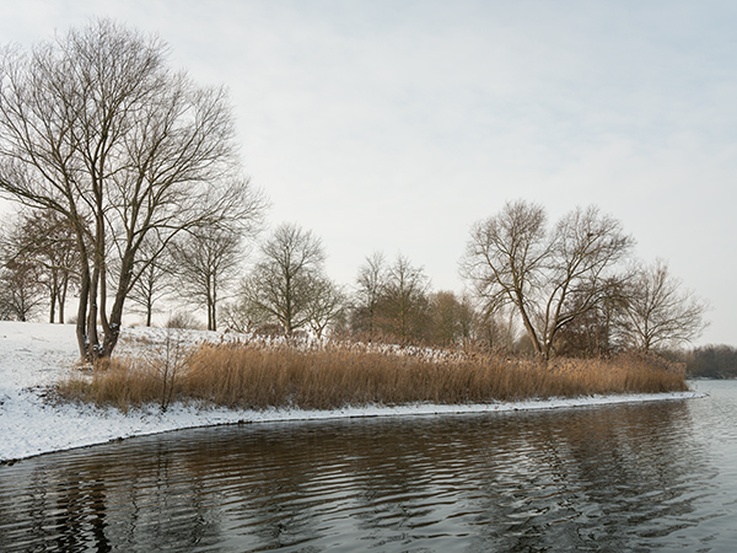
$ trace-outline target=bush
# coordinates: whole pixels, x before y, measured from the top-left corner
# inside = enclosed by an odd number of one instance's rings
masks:
[[[193,314],[186,312],[181,312],[181,311],[173,314],[168,320],[165,325],[166,328],[177,329],[191,329],[200,330],[204,328],[204,326]]]

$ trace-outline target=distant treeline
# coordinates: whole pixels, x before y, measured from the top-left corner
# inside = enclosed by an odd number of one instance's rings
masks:
[[[707,345],[693,350],[686,355],[686,370],[688,378],[709,378],[720,379],[737,378],[737,348],[726,345]]]

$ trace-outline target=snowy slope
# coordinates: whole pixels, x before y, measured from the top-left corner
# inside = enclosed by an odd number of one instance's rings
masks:
[[[164,414],[156,406],[123,414],[117,410],[75,405],[55,405],[45,400],[45,388],[74,371],[78,356],[73,326],[0,321],[0,461],[14,460],[44,453],[101,443],[120,438],[161,432],[183,428],[240,422],[280,421],[343,417],[453,413],[540,409],[626,402],[699,397],[695,392],[625,396],[593,397],[512,403],[452,406],[442,405],[416,405],[397,407],[375,407],[349,408],[333,411],[276,410],[260,411],[237,411],[215,408],[203,409],[174,405]],[[119,352],[133,353],[144,344],[160,341],[166,333],[160,329],[124,329]],[[223,335],[193,331],[189,337],[192,341],[210,340],[219,341]]]

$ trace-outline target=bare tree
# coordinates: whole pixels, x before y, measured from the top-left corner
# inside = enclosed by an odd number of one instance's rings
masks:
[[[57,321],[63,323],[66,300],[70,287],[75,284],[78,270],[79,258],[73,233],[67,221],[51,210],[25,210],[20,212],[11,224],[3,239],[3,248],[7,263],[5,278],[12,278],[17,283],[22,274],[34,279],[33,288],[37,290],[43,289],[47,291],[49,310],[49,322],[53,323]]]
[[[170,248],[163,249],[151,238],[142,243],[137,262],[143,267],[139,272],[139,277],[132,286],[128,296],[133,305],[133,309],[142,313],[145,318],[145,323],[148,328],[152,325],[156,305],[159,304],[173,293],[172,262]]]
[[[26,321],[35,316],[43,304],[44,299],[43,288],[39,279],[39,266],[20,255],[11,255],[6,258],[0,270],[0,319]]]
[[[610,354],[621,347],[620,332],[619,328],[621,319],[626,312],[628,301],[627,293],[632,275],[624,272],[613,278],[605,279],[598,283],[597,301],[588,309],[583,309],[582,303],[589,301],[590,294],[587,289],[576,290],[570,295],[566,312],[580,312],[581,314],[562,328],[558,335],[558,352],[570,357],[598,357]]]
[[[471,338],[472,334],[475,315],[473,308],[468,298],[464,297],[460,299],[452,291],[440,291],[429,295],[429,311],[431,326],[430,339],[432,343],[443,346],[449,346],[456,345]]]
[[[365,264],[360,267],[356,281],[355,304],[353,309],[351,326],[354,333],[366,334],[370,337],[374,337],[378,330],[378,314],[377,310],[381,299],[386,291],[388,276],[383,253],[377,251],[365,259]]]
[[[220,325],[225,327],[228,331],[240,333],[249,333],[256,330],[262,319],[261,313],[252,313],[248,310],[251,306],[246,303],[246,293],[244,292],[248,279],[244,278],[240,283],[233,299],[224,303],[220,310]]]
[[[546,259],[549,254],[549,246],[546,242],[546,215],[542,206],[521,202],[508,203],[498,215],[476,224],[472,229],[464,263],[466,275],[474,282],[476,289],[486,305],[485,311],[492,313],[510,303],[515,306],[530,337],[542,352],[540,342],[531,311],[530,298],[537,292]]]
[[[430,286],[429,278],[425,274],[423,268],[413,266],[407,257],[399,255],[394,264],[388,268],[386,286],[379,305],[380,323],[386,333],[404,342],[412,340],[419,341],[427,338],[429,327],[429,303],[427,294]]]
[[[25,251],[41,268],[39,275],[40,282],[45,286],[49,295],[49,322],[64,323],[66,301],[70,289],[77,286],[80,259],[73,230],[66,219],[62,218],[57,211],[47,210],[33,211],[22,214],[19,239]]]
[[[507,305],[513,305],[520,317],[536,353],[547,359],[553,351],[557,335],[563,328],[594,308],[603,299],[601,283],[613,278],[612,270],[629,251],[633,243],[632,239],[622,233],[620,223],[609,216],[601,215],[596,207],[578,208],[561,219],[552,230],[547,229],[545,212],[541,206],[521,201],[507,204],[499,214],[477,224],[473,227],[463,263],[465,275],[472,280],[479,294],[484,298],[487,312],[493,312]],[[569,301],[574,293],[579,301]]]
[[[706,326],[704,320],[707,304],[690,290],[682,289],[681,282],[670,274],[667,263],[659,258],[653,265],[640,268],[627,290],[627,305],[622,322],[621,331],[626,344],[645,351],[664,346],[677,346],[691,341],[699,337]]]
[[[242,299],[245,311],[251,319],[263,324],[278,324],[287,336],[292,335],[294,331],[309,325],[313,316],[312,308],[319,289],[315,285],[322,279],[325,256],[321,241],[310,232],[303,230],[295,224],[286,223],[279,226],[261,248],[261,258],[242,285]]]
[[[339,321],[344,317],[347,307],[347,303],[345,293],[332,281],[328,278],[322,275],[317,275],[313,277],[311,298],[307,306],[308,316],[308,323],[318,340],[322,337],[328,327]]]
[[[140,308],[146,317],[146,325],[150,326],[155,305],[163,299],[177,295],[189,303],[207,308],[207,330],[217,330],[218,305],[230,290],[237,277],[240,266],[247,252],[248,242],[260,231],[266,204],[262,191],[252,187],[247,180],[233,185],[232,193],[240,196],[239,219],[225,217],[214,225],[189,229],[163,249],[154,236],[143,243],[138,262],[145,267],[129,294],[130,300]]]
[[[233,174],[237,169],[232,116],[224,90],[196,87],[185,74],[171,72],[166,63],[167,48],[160,40],[144,36],[106,20],[98,20],[82,30],[74,30],[53,42],[41,43],[28,53],[6,48],[0,63],[0,188],[25,205],[54,210],[64,217],[73,229],[80,257],[80,284],[77,317],[77,339],[81,356],[88,360],[109,356],[117,343],[126,297],[148,265],[139,262],[142,243],[153,234],[163,249],[182,230],[215,224],[226,216],[237,218],[240,205],[232,192]]]
[[[227,287],[235,281],[243,256],[242,237],[232,230],[209,227],[193,231],[175,243],[172,252],[174,265],[177,276],[177,289],[179,297],[186,297],[189,302],[206,307],[208,330],[217,330],[217,305]]]
[[[383,254],[375,253],[366,258],[366,262],[359,269],[351,322],[352,331],[360,335],[367,335],[369,339],[388,339],[402,342],[426,340],[429,336],[431,324],[430,320],[428,292],[430,283],[422,268],[414,267],[406,256],[398,255],[392,266],[386,264]]]

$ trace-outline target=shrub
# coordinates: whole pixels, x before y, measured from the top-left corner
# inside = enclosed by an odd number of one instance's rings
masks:
[[[165,325],[166,328],[175,329],[202,329],[204,328],[201,322],[193,314],[186,312],[180,312],[182,311],[172,314]]]

